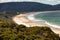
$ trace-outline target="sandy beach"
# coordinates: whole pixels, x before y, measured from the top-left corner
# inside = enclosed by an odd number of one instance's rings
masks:
[[[34,13],[35,12],[31,12],[31,13],[20,14],[13,17],[13,21],[19,25],[22,24],[27,26],[28,27],[39,26],[43,26],[44,27],[45,26],[50,27],[53,32],[57,34],[59,34],[60,37],[60,28],[55,28],[42,22],[38,22],[36,21],[30,20],[27,18],[29,14],[30,15]]]

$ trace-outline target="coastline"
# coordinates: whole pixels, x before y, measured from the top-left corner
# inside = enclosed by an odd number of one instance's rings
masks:
[[[45,23],[39,22],[32,20],[28,19],[28,16],[32,14],[32,11],[31,13],[27,13],[18,15],[14,17],[13,16],[13,21],[19,25],[22,24],[27,26],[28,27],[39,26],[47,26]],[[33,12],[34,14],[36,13],[34,12]]]
[[[33,14],[28,15],[27,18],[32,21],[42,22],[48,25],[56,28],[60,28],[58,25],[52,24],[46,21],[41,19],[39,20],[40,19],[35,19],[34,16],[35,15],[42,13],[50,12],[52,11],[48,11],[44,12],[36,12]],[[55,12],[57,11],[53,11],[51,12]]]
[[[26,25],[27,27],[33,27],[33,26],[42,26],[43,27],[46,26],[51,28],[53,32],[60,35],[60,29],[59,28],[56,28],[46,24],[47,24],[41,21],[38,20],[36,21],[35,19],[34,19],[31,16],[32,20],[31,19],[27,18],[29,15],[32,15],[32,16],[35,15],[37,12],[30,12],[30,13],[21,14],[14,17],[13,17],[13,21],[19,25],[21,24]],[[39,13],[43,13],[43,12],[39,12]],[[35,21],[34,20],[35,20]],[[38,21],[38,22],[37,21]]]

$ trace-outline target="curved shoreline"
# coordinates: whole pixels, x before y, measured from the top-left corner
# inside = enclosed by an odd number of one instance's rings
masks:
[[[41,19],[41,20],[35,19],[34,15],[40,14],[40,13],[44,13],[44,12],[38,12],[33,14],[31,14],[27,16],[28,19],[32,21],[40,21],[40,22],[43,22],[46,23],[48,25],[56,28],[60,28],[60,26],[52,24],[46,21],[46,20],[43,20]],[[52,12],[54,12],[53,10]],[[50,11],[49,11],[50,12]],[[46,12],[45,13],[46,13]]]
[[[13,16],[13,21],[19,25],[22,24],[26,25],[27,27],[39,26],[47,26],[45,23],[39,22],[33,20],[29,20],[27,17],[33,13],[35,14],[37,12],[31,12],[29,13],[21,14],[14,17]],[[27,26],[27,25],[28,25],[29,26]]]
[[[56,28],[46,24],[47,23],[45,23],[41,21],[36,20],[38,21],[34,20],[36,21],[33,20],[29,20],[27,17],[30,15],[37,13],[38,12],[31,12],[29,13],[21,14],[14,17],[13,16],[13,21],[19,25],[22,24],[27,26],[28,27],[38,26],[45,27],[46,26],[51,28],[53,32],[60,35],[60,28]],[[39,13],[41,13],[40,11]]]

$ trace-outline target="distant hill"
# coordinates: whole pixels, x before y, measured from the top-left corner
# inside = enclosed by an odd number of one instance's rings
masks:
[[[0,11],[40,11],[49,10],[51,8],[49,7],[53,7],[51,5],[41,4],[43,3],[31,2],[11,2],[9,3],[1,3],[0,6]]]
[[[45,4],[34,2],[11,2],[7,3],[0,3],[0,11],[14,11],[25,12],[38,11],[45,11],[56,10],[60,10],[60,5],[53,5],[55,6]]]
[[[54,10],[60,10],[60,4],[56,5],[55,5],[51,8]]]

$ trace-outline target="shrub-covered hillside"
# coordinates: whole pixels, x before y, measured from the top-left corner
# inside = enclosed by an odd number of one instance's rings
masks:
[[[55,34],[50,28],[46,27],[37,27],[39,26],[31,27],[27,27],[23,25],[18,25],[13,22],[11,22],[5,21],[0,19],[0,40],[60,40],[60,39],[59,35]]]

